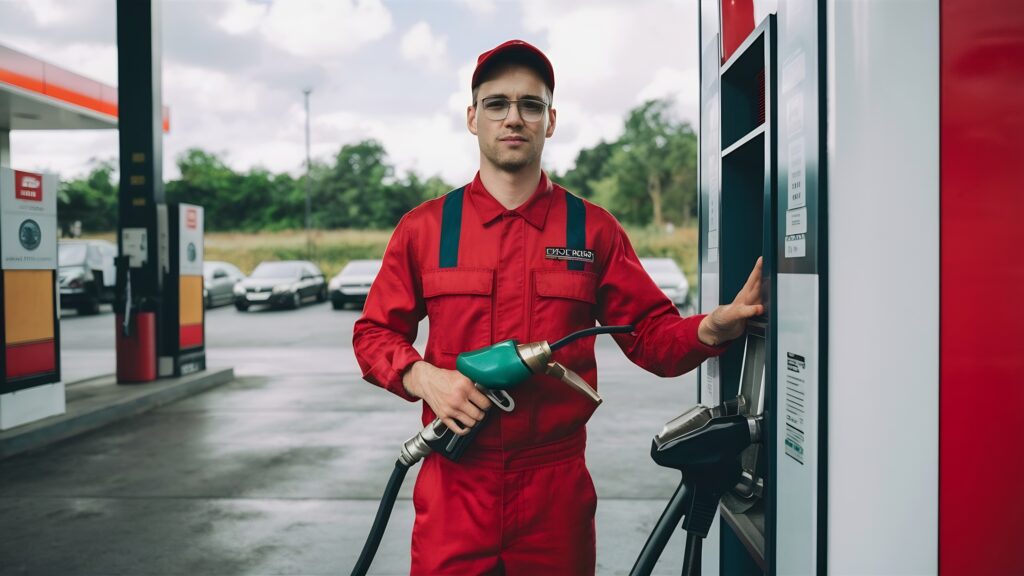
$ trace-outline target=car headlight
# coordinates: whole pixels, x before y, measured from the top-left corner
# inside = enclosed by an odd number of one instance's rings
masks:
[[[328,289],[333,291],[339,289],[341,285],[341,279],[339,278],[334,278],[329,282],[328,287]]]
[[[245,287],[239,284],[240,285],[235,285],[233,289],[233,293],[237,296],[244,296],[246,292],[246,291]]]
[[[282,294],[293,291],[293,285],[278,285],[274,286],[272,290],[273,294]]]

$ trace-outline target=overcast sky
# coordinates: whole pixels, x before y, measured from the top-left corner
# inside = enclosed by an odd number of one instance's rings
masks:
[[[164,0],[162,4],[163,46],[163,100],[171,108],[171,131],[164,139],[164,178],[179,176],[173,161],[184,150],[196,146],[219,153],[237,171],[257,166],[299,174],[305,161],[303,87],[312,87],[311,141],[313,158],[329,159],[342,145],[373,137],[382,142],[400,172],[412,169],[422,175],[439,175],[453,185],[471,179],[479,162],[475,138],[465,129],[465,111],[470,99],[469,79],[478,54],[509,38],[522,38],[544,50],[554,64],[558,129],[545,150],[545,166],[562,170],[571,166],[579,149],[619,136],[625,114],[642,101],[656,97],[674,98],[679,115],[695,125],[698,111],[697,2],[693,0]],[[115,0],[0,0],[0,43],[100,81],[117,85]],[[86,172],[91,158],[117,158],[117,135],[112,131],[11,132],[12,166],[21,169],[55,171],[66,179]]]

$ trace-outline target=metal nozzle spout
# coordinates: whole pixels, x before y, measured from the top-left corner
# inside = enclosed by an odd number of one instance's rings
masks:
[[[604,401],[591,386],[576,373],[557,362],[552,362],[547,365],[546,374],[553,376],[561,380],[577,391],[588,397],[598,406]]]
[[[552,354],[552,351],[547,341],[540,341],[517,345],[517,352],[524,363],[531,373],[536,374],[544,374],[547,370],[547,366]]]

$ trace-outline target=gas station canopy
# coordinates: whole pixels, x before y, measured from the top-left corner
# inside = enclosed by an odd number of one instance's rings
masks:
[[[118,127],[118,89],[40,60],[4,46],[0,45],[0,130],[35,130],[112,129]],[[169,111],[166,105],[163,109],[163,132],[169,132]]]

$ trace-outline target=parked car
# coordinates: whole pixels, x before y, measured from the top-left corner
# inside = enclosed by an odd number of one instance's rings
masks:
[[[236,267],[230,263],[217,261],[204,261],[203,265],[204,287],[204,303],[206,308],[230,304],[234,301],[234,285],[245,279],[245,275]]]
[[[235,307],[240,311],[245,311],[252,305],[268,305],[272,307],[284,307],[297,309],[306,301],[312,299],[319,302],[327,300],[327,284],[323,274],[315,264],[307,261],[292,260],[294,261],[267,261],[260,263],[249,277],[237,283],[234,288],[234,297]]]
[[[75,308],[79,314],[97,314],[101,304],[114,302],[115,296],[116,274],[114,260],[118,254],[116,244],[103,240],[60,240],[58,246],[58,281],[61,308]]]
[[[678,308],[686,307],[690,304],[689,285],[685,276],[676,262],[670,258],[656,258],[646,257],[639,260],[648,274],[665,294]]]
[[[353,260],[347,263],[343,268],[330,282],[328,287],[333,309],[340,310],[348,303],[354,303],[363,304],[382,264],[382,260],[376,259],[374,260]]]

